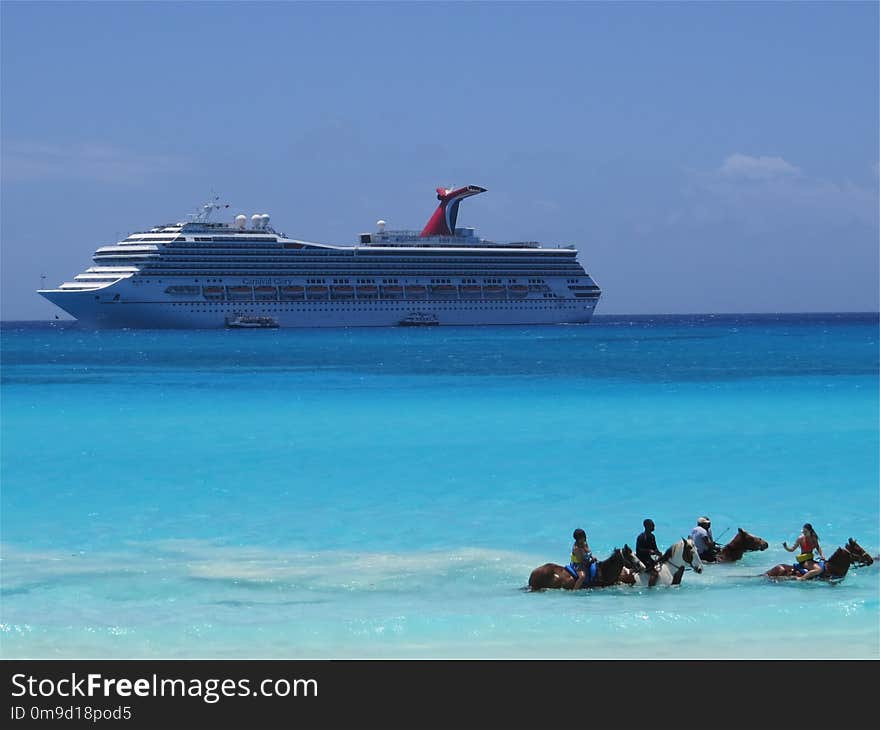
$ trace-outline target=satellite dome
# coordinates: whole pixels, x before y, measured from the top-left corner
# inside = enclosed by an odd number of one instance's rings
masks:
[[[256,229],[261,227],[262,218],[260,214],[252,214],[251,219],[252,227]]]
[[[384,231],[386,223],[384,220],[378,220],[376,225],[379,231],[382,232]]]
[[[235,217],[235,223],[236,227],[241,228],[245,228],[247,218],[244,214],[240,214]]]

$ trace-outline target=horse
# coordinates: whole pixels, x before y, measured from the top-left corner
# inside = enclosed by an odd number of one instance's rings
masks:
[[[644,563],[640,560],[632,549],[627,543],[622,550],[624,558],[624,566],[621,572],[621,576],[624,573],[640,573],[646,571],[647,569]]]
[[[840,580],[844,578],[851,566],[859,567],[872,565],[875,559],[850,536],[845,546],[838,547],[832,555],[825,561],[824,570],[814,578],[825,580]],[[776,579],[798,578],[802,574],[802,568],[796,564],[778,564],[764,573],[766,577]]]
[[[704,562],[724,563],[735,562],[741,559],[745,552],[754,551],[762,551],[767,549],[768,545],[767,541],[762,538],[758,537],[747,532],[741,528],[737,528],[737,533],[728,543],[723,546],[715,556],[713,560]]]
[[[624,570],[631,571],[636,574],[645,569],[644,565],[635,555],[629,545],[625,544],[623,549],[616,547],[606,560],[591,563],[589,576],[582,584],[581,588],[595,588],[611,586],[618,583]],[[553,563],[547,563],[534,569],[529,576],[528,590],[533,592],[548,589],[573,589],[577,576],[566,566]]]
[[[668,548],[658,561],[658,575],[655,584],[664,585],[680,585],[686,567],[690,566],[698,575],[703,572],[703,564],[692,538],[683,537]],[[642,572],[624,572],[621,576],[621,583],[628,585],[651,586],[651,570]]]

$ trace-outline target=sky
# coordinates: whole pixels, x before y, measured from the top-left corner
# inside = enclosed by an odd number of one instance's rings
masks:
[[[41,320],[67,316],[35,293],[41,285],[56,286],[88,268],[94,251],[140,229],[183,220],[216,194],[236,214],[269,213],[274,227],[294,238],[351,245],[381,218],[392,228],[422,228],[436,206],[435,188],[478,184],[489,192],[462,202],[458,223],[491,240],[534,240],[577,247],[579,260],[604,291],[596,314],[879,311],[878,183],[880,172],[880,5],[876,2],[51,2],[2,0],[0,15],[0,320]]]

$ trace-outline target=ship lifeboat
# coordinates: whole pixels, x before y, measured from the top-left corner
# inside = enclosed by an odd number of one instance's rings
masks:
[[[231,297],[242,298],[248,298],[252,296],[253,292],[252,288],[248,286],[233,286],[228,288],[228,292]]]
[[[275,298],[277,294],[277,289],[273,286],[259,286],[254,288],[254,292],[257,297],[262,299],[271,298]]]
[[[406,291],[407,295],[414,296],[424,296],[427,290],[424,285],[406,285]]]
[[[357,288],[357,292],[358,296],[370,297],[371,298],[377,296],[378,292],[378,287],[370,285],[365,286],[361,286]]]
[[[319,285],[315,285],[307,287],[306,292],[310,298],[325,298],[329,291],[328,287]]]
[[[484,287],[484,291],[487,296],[498,297],[504,295],[505,291],[505,287],[498,285],[488,285]]]
[[[285,299],[302,299],[305,291],[305,287],[296,285],[292,285],[290,286],[282,286],[280,289],[281,297]]]
[[[529,287],[525,285],[512,285],[508,287],[509,294],[513,297],[519,298],[526,297],[529,291]]]
[[[432,288],[432,292],[438,295],[444,296],[448,296],[453,295],[457,293],[457,287],[453,285],[433,285]]]
[[[345,285],[338,286],[333,286],[331,289],[331,293],[333,297],[338,298],[349,298],[354,296],[354,287]]]
[[[463,296],[474,298],[478,298],[482,292],[482,287],[478,285],[460,285],[460,291]]]
[[[222,298],[224,294],[224,289],[220,286],[207,286],[202,288],[203,296],[210,298]]]
[[[396,298],[402,296],[404,291],[404,287],[397,285],[390,285],[388,286],[384,286],[382,289],[384,296]]]

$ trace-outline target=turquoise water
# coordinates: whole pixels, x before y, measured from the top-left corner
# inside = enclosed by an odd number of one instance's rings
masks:
[[[390,329],[91,332],[68,325],[5,323],[2,328],[0,653],[3,657],[252,658],[754,658],[775,657],[880,658],[880,564],[851,571],[841,584],[770,582],[759,574],[794,557],[780,546],[812,521],[828,554],[852,536],[874,556],[880,552],[880,469],[878,465],[878,319],[876,315],[762,316],[600,317],[588,326]],[[661,549],[686,534],[701,514],[709,514],[721,543],[741,527],[770,541],[769,550],[685,576],[680,587],[527,593],[529,571],[545,562],[566,562],[574,527],[583,527],[598,558],[635,539],[644,517],[653,517]]]

